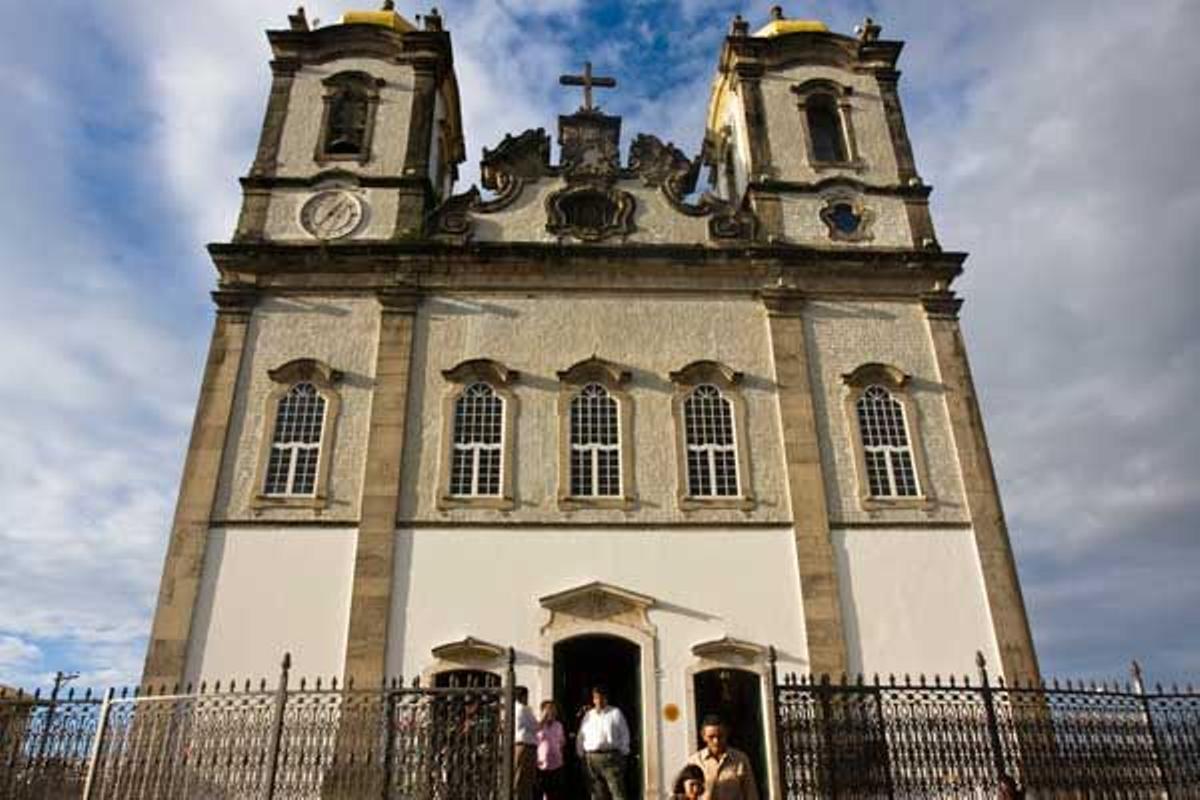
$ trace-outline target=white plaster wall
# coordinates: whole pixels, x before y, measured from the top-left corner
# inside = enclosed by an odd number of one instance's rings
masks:
[[[775,176],[781,180],[810,182],[837,175],[846,175],[874,185],[892,185],[898,181],[898,169],[878,85],[873,76],[818,66],[796,66],[777,72],[768,72],[761,81]],[[814,170],[808,161],[807,149],[796,96],[790,87],[815,78],[827,79],[854,88],[850,99],[852,123],[859,156],[866,165],[862,171],[828,169]]]
[[[508,241],[557,242],[559,237],[547,231],[546,199],[550,194],[567,186],[563,179],[543,179],[536,183],[526,186],[521,197],[502,211],[486,214],[474,213],[470,215],[474,223],[473,238],[479,241]],[[615,187],[633,195],[636,202],[634,221],[636,230],[623,240],[632,243],[666,243],[703,244],[709,241],[707,223],[708,218],[687,216],[672,208],[658,189],[647,187],[639,180],[618,181]],[[620,242],[619,237],[607,243]],[[568,236],[567,241],[576,242]]]
[[[692,741],[685,716],[674,722],[664,721],[661,707],[670,703],[687,710],[686,669],[696,663],[691,646],[728,636],[778,648],[782,671],[804,671],[807,666],[807,649],[793,535],[790,529],[491,529],[429,528],[397,531],[395,584],[387,665],[390,674],[417,675],[433,663],[432,647],[471,636],[517,650],[517,681],[528,686],[535,704],[553,693],[551,665],[544,662],[540,630],[549,617],[538,598],[598,581],[654,597],[659,605],[648,614],[657,631],[658,676],[642,675],[642,680],[657,680],[659,709],[642,709],[648,736],[652,719],[659,727],[661,762],[667,780],[681,766]]]
[[[879,529],[832,530],[851,673],[889,675],[976,675],[975,653],[982,651],[990,664],[999,665],[999,655],[972,530]]]
[[[311,243],[319,240],[302,226],[300,219],[301,208],[308,199],[333,185],[308,188],[276,188],[271,196],[264,233],[267,239],[286,242]],[[345,240],[362,239],[389,239],[395,231],[398,205],[398,193],[393,189],[360,188],[338,185],[337,188],[352,192],[362,200],[364,207],[363,219],[355,230],[347,236]]]
[[[735,203],[739,202],[745,191],[749,178],[749,164],[750,158],[748,130],[746,123],[744,106],[741,96],[735,91],[728,91],[725,100],[725,122],[732,130],[733,136],[732,151],[735,181],[733,196],[725,198]]]
[[[413,75],[411,66],[373,58],[344,58],[317,65],[306,65],[297,72],[292,86],[287,117],[284,126],[279,154],[278,173],[279,177],[307,177],[323,169],[336,168],[364,175],[379,176],[401,174],[407,145],[413,89]],[[344,71],[362,71],[387,82],[381,87],[371,147],[371,158],[366,164],[346,160],[318,163],[314,158],[320,134],[326,88],[321,81]]]
[[[348,626],[356,537],[354,528],[232,528],[211,530],[207,542],[202,580],[194,620],[186,670],[188,682],[267,678],[270,685],[275,684],[284,651],[293,654],[293,675],[328,678],[342,674]]]
[[[917,302],[813,301],[806,305],[804,316],[815,407],[830,518],[834,525],[841,521],[862,522],[969,522],[953,436],[924,311]],[[851,426],[857,422],[846,414],[845,399],[849,392],[841,377],[868,362],[891,364],[911,376],[909,391],[914,402],[921,435],[912,442],[924,454],[929,480],[922,490],[934,499],[931,509],[890,509],[868,512],[861,508]]]
[[[372,298],[321,296],[265,297],[254,310],[247,336],[246,352],[242,362],[226,448],[214,511],[214,519],[313,519],[314,511],[302,509],[252,509],[252,502],[260,490],[258,469],[262,440],[272,434],[274,409],[267,409],[267,397],[278,385],[267,376],[269,371],[300,357],[318,359],[345,374],[338,388],[342,406],[329,444],[333,447],[330,463],[329,504],[321,513],[321,519],[357,521],[370,411],[379,326],[378,302]]]
[[[569,513],[571,522],[649,523],[666,521],[787,522],[790,518],[767,325],[762,304],[753,299],[596,295],[539,296],[484,294],[429,297],[421,305],[415,325],[413,374],[408,415],[409,445],[405,452],[404,476],[418,476],[402,485],[401,513],[417,520],[497,522],[500,512],[484,509],[437,510],[436,499],[443,452],[443,402],[451,386],[441,373],[468,359],[491,358],[522,374],[512,388],[517,398],[514,447],[514,488],[517,507],[501,517],[507,522],[557,522],[565,518],[557,503],[559,435],[557,372],[595,354],[631,369],[632,379],[627,389],[632,401],[633,454],[638,502],[633,510],[580,510]],[[699,359],[714,359],[744,373],[742,393],[747,405],[750,487],[757,501],[754,510],[709,510],[684,513],[678,509],[676,442],[669,373]]]
[[[856,248],[885,247],[906,248],[914,245],[904,201],[898,199],[876,195],[865,195],[861,197],[864,206],[875,215],[869,229],[872,238],[861,241],[847,242],[831,239],[828,228],[819,215],[827,204],[827,198],[833,196],[840,197],[844,195],[806,195],[781,194],[784,237],[791,242],[837,247]]]

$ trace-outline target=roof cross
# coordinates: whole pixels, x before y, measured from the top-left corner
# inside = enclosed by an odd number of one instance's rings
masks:
[[[618,84],[614,78],[594,76],[592,70],[592,65],[590,61],[585,63],[583,75],[560,75],[560,84],[564,86],[582,86],[584,93],[584,103],[582,110],[591,111],[597,110],[592,101],[592,87],[605,88],[614,88]]]

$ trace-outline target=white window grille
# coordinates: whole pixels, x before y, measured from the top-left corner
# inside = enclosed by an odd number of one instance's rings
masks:
[[[603,497],[618,496],[621,491],[619,426],[618,404],[603,387],[597,384],[587,384],[570,402],[570,483],[571,495],[577,497]]]
[[[684,417],[688,487],[689,495],[695,497],[727,497],[740,495],[737,468],[736,437],[734,425],[732,403],[714,386],[705,384],[696,388],[684,402]]]
[[[902,403],[883,387],[874,385],[867,388],[856,403],[870,497],[919,497],[919,488]]]
[[[455,402],[452,458],[449,491],[452,496],[465,497],[501,496],[501,481],[504,417],[504,401],[487,383],[474,383],[467,387]]]
[[[326,412],[326,401],[312,383],[304,382],[293,385],[278,403],[272,443],[266,473],[264,494],[271,496],[313,496],[316,492],[321,443]]]

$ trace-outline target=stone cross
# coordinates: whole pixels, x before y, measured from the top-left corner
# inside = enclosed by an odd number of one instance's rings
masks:
[[[566,86],[582,86],[584,91],[584,101],[583,110],[590,111],[595,110],[592,100],[592,87],[609,88],[616,87],[617,83],[614,78],[593,76],[591,61],[585,63],[583,75],[560,75],[560,84]]]

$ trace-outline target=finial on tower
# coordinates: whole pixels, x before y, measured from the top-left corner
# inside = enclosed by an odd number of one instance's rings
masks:
[[[307,18],[304,6],[299,6],[294,14],[288,15],[289,26],[292,31],[307,31],[311,29]]]
[[[861,42],[873,42],[879,39],[882,30],[882,26],[875,22],[871,17],[867,16],[854,30]]]
[[[778,5],[774,5],[770,10],[770,17],[772,21],[784,20],[785,18],[783,11],[782,6]]]
[[[387,11],[395,11],[395,5],[394,0],[383,0],[382,10]]]
[[[443,30],[443,20],[437,7],[433,7],[428,14],[424,16],[424,30],[432,32],[439,32]]]
[[[735,16],[731,26],[731,35],[735,37],[744,37],[748,35],[749,31],[749,24],[740,13]]]

